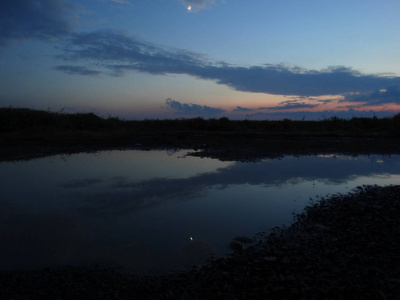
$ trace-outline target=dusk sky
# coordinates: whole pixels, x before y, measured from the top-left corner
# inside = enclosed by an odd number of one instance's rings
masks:
[[[392,116],[400,111],[400,0],[128,0],[1,0],[0,7],[0,107],[23,107],[55,111],[76,112],[94,112],[102,116],[117,116],[123,119],[188,118],[200,116],[205,118],[256,119],[321,119],[335,116],[349,118],[356,116]]]

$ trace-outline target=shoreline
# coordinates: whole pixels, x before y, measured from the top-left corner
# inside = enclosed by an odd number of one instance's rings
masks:
[[[297,215],[293,224],[287,227],[276,228],[262,241],[243,249],[239,247],[227,258],[211,259],[207,265],[195,267],[187,271],[151,276],[142,276],[99,267],[85,267],[73,266],[60,269],[46,269],[31,271],[0,272],[0,294],[2,298],[25,299],[126,299],[265,299],[269,297],[273,299],[396,299],[400,294],[400,255],[398,251],[398,245],[400,241],[400,185],[383,187],[375,186],[362,186],[345,195],[339,194],[324,198]]]
[[[122,120],[113,117],[103,118],[93,113],[77,113],[73,114],[20,108],[0,108],[0,161],[27,159],[55,154],[63,154],[125,148],[142,150],[161,149],[190,149],[199,150],[196,156],[209,157],[223,160],[240,161],[252,161],[264,158],[286,155],[336,154],[340,153],[352,155],[365,154],[400,154],[400,114],[387,118],[352,118],[347,120],[334,117],[317,121],[307,120],[298,121],[286,119],[278,121],[266,120],[231,120],[225,117],[218,119],[204,119],[200,117],[188,119],[142,120]]]
[[[27,134],[27,133],[0,135],[0,161],[7,161],[26,160],[59,154],[70,154],[82,152],[93,152],[105,150],[124,149],[143,150],[192,149],[197,152],[189,155],[212,158],[226,161],[254,161],[266,158],[277,158],[286,155],[346,154],[355,156],[374,154],[391,155],[400,154],[400,138],[384,136],[323,136],[279,135],[248,133],[207,133],[189,132],[169,133],[135,134],[113,131],[99,133],[91,131],[83,132],[60,132]]]

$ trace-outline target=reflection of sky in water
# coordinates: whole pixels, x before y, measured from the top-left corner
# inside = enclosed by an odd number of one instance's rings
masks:
[[[398,184],[400,179],[399,157],[365,156],[352,157],[342,156],[330,156],[286,157],[282,159],[268,159],[255,163],[235,163],[187,156],[185,151],[174,152],[156,151],[112,151],[93,154],[76,154],[68,156],[55,156],[28,161],[0,163],[1,173],[0,223],[1,257],[9,258],[0,263],[0,268],[38,267],[61,264],[82,263],[99,263],[125,267],[140,272],[172,269],[200,262],[211,252],[221,255],[227,252],[227,244],[236,235],[252,235],[260,231],[292,222],[292,211],[300,212],[310,199],[336,193],[344,193],[361,184]]]

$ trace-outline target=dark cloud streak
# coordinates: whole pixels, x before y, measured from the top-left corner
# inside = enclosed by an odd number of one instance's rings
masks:
[[[232,110],[235,111],[246,112],[251,111],[251,109],[242,107],[241,106],[237,106],[236,109]]]
[[[271,107],[270,106],[269,109],[278,110],[299,109],[308,108],[314,108],[320,105],[318,104],[308,104],[303,101],[293,100],[289,100],[280,103],[279,106]]]
[[[205,105],[191,104],[182,103],[178,101],[169,98],[167,99],[166,100],[166,104],[175,111],[176,114],[189,115],[202,115],[207,116],[219,114],[225,112],[225,110],[219,108],[215,108],[208,106]]]
[[[141,41],[119,31],[105,30],[93,32],[73,34],[62,47],[63,53],[57,58],[70,62],[91,62],[102,67],[108,73],[115,76],[121,76],[128,71],[138,71],[157,75],[172,74],[186,74],[197,78],[214,81],[240,91],[285,95],[311,96],[334,95],[357,92],[364,93],[377,89],[400,84],[400,77],[392,77],[373,75],[366,75],[345,67],[331,67],[321,71],[307,70],[297,67],[292,67],[285,65],[269,65],[246,67],[236,66],[225,63],[213,63],[203,55],[185,50],[164,47]]]

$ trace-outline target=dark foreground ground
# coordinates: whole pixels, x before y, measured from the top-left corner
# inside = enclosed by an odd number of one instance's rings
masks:
[[[234,244],[235,252],[228,258],[211,259],[207,265],[195,267],[188,271],[159,276],[140,276],[100,267],[85,267],[73,266],[62,269],[47,269],[34,271],[0,272],[0,299],[400,299],[400,186],[379,187],[375,186],[365,186],[345,195],[336,195],[308,207],[290,227],[275,229],[258,242],[243,248],[240,237]]]

